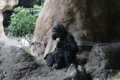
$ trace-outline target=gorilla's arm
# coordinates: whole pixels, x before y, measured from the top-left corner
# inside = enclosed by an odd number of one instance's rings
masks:
[[[73,37],[69,32],[67,36],[66,36],[68,43],[69,46],[67,47],[69,51],[74,52],[72,53],[77,53],[78,51],[78,47],[76,42],[75,41],[74,37]]]

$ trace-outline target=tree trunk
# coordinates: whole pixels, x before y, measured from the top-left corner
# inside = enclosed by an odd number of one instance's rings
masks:
[[[61,23],[63,23],[65,27],[75,38],[75,39],[77,42],[82,41],[103,42],[111,42],[117,40],[119,40],[120,33],[120,29],[118,26],[120,25],[119,20],[120,7],[118,3],[120,3],[120,1],[118,0],[46,0],[43,8],[37,20],[35,29],[34,34],[34,41],[48,41],[49,37],[50,39],[51,30],[54,24]],[[37,44],[36,47],[38,53],[40,54],[44,53],[45,47],[39,44]],[[112,27],[114,26],[115,28]],[[117,17],[114,17],[115,16]]]

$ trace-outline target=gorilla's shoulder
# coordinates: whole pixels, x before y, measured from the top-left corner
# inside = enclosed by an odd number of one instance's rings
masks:
[[[69,38],[73,38],[74,39],[73,35],[72,34],[68,32],[67,37]]]

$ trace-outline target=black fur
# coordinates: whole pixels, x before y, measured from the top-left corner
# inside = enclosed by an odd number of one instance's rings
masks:
[[[54,67],[59,68],[64,68],[64,67],[68,68],[71,63],[75,63],[76,59],[76,54],[78,51],[78,47],[75,41],[73,36],[68,32],[67,32],[62,24],[57,24],[57,26],[56,24],[52,30],[52,35],[51,36],[53,40],[57,40],[55,39],[60,38],[60,41],[57,42],[57,48],[56,46],[57,51],[56,49],[53,53],[48,54],[46,57],[46,59],[48,66],[53,64],[54,63],[56,63],[56,66]],[[51,63],[51,62],[53,58],[53,62]]]
[[[46,60],[47,64],[47,66],[52,67],[55,61],[52,55],[52,53],[50,53],[46,55],[44,59]]]

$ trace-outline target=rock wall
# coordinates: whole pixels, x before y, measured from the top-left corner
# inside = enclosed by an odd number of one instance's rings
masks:
[[[3,17],[2,12],[6,10],[10,9],[14,6],[18,4],[18,0],[0,0],[0,34],[4,33],[3,28],[3,22],[2,24],[3,20]]]
[[[34,34],[34,41],[48,41],[49,37],[50,37],[51,31],[52,28],[54,23],[63,23],[66,29],[71,33],[72,33],[75,38],[75,39],[78,43],[80,41],[84,41],[103,42],[111,42],[119,40],[120,33],[119,30],[120,30],[119,25],[120,25],[119,21],[120,7],[119,5],[120,1],[118,0],[46,0],[42,11],[41,12],[37,20],[35,29]],[[37,44],[36,47],[36,51],[40,54],[44,53],[44,51],[45,47],[40,44]]]
[[[90,57],[91,57],[85,65],[85,67],[87,71],[88,75],[89,73],[91,77],[94,78],[98,78],[98,80],[119,80],[117,79],[112,79],[115,78],[116,75],[120,76],[120,67],[119,63],[120,63],[119,59],[120,53],[119,55],[120,51],[120,43],[116,43],[114,44],[106,45],[102,45],[98,44],[100,45],[95,45],[92,49],[92,51],[90,53]]]

